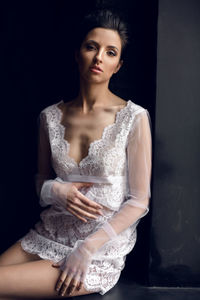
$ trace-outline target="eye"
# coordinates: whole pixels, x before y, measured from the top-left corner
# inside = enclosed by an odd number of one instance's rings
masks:
[[[90,51],[97,49],[95,47],[95,46],[90,44],[86,44],[86,49]]]
[[[106,53],[110,56],[116,56],[117,55],[115,51],[110,50]]]

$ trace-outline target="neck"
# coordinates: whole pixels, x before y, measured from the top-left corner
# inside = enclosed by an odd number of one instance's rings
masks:
[[[92,84],[82,80],[80,80],[80,89],[79,94],[77,98],[77,101],[82,108],[82,113],[86,113],[96,107],[106,106],[107,103],[108,105],[108,99],[110,99],[112,94],[108,88],[108,82],[101,83],[97,84],[92,83]]]

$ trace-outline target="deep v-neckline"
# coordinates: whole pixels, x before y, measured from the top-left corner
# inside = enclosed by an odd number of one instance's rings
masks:
[[[106,126],[104,128],[102,132],[102,134],[100,138],[95,140],[90,143],[88,148],[87,155],[84,157],[78,162],[73,158],[74,157],[69,156],[70,146],[70,144],[65,137],[65,126],[62,124],[61,123],[63,115],[63,113],[62,109],[57,106],[61,103],[65,103],[64,102],[62,99],[60,102],[55,105],[59,115],[58,120],[58,126],[60,127],[61,131],[61,139],[67,146],[67,158],[70,159],[73,164],[78,168],[80,168],[83,163],[90,155],[91,150],[94,145],[103,141],[105,138],[107,131],[116,126],[118,122],[120,116],[122,112],[124,112],[127,108],[128,110],[129,105],[131,102],[131,100],[127,100],[127,102],[125,106],[118,111],[117,111],[115,115],[115,119],[113,123]]]

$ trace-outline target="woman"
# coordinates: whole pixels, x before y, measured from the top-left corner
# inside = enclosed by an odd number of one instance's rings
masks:
[[[136,227],[139,221],[148,211],[150,195],[151,161],[151,145],[150,118],[147,110],[129,100],[125,101],[111,92],[108,87],[111,76],[118,72],[122,65],[122,54],[127,42],[127,34],[125,25],[118,16],[107,10],[100,10],[85,17],[81,32],[82,40],[76,52],[76,60],[79,68],[80,78],[80,90],[77,98],[67,103],[61,101],[44,109],[40,115],[40,126],[38,162],[37,189],[41,206],[51,205],[41,213],[41,220],[26,235],[0,256],[0,299],[17,296],[30,297],[56,298],[61,295],[67,297],[98,292],[103,295],[116,284],[124,265],[126,255],[132,250],[136,241]]]

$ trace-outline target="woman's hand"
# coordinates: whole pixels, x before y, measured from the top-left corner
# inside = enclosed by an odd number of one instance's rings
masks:
[[[79,240],[77,244],[75,247],[69,255],[65,258],[60,261],[60,262],[52,264],[53,267],[60,268],[62,271],[56,284],[55,290],[62,296],[64,296],[66,292],[70,295],[71,294],[76,290],[80,290],[83,285],[83,282],[89,265],[91,261],[92,255],[92,250],[91,252],[87,246],[86,246],[84,242],[80,241]]]
[[[83,187],[89,187],[93,184],[91,183],[84,183],[86,182],[80,183],[76,182],[72,183],[67,183],[55,182],[53,185],[52,190],[59,202],[61,202],[68,211],[75,216],[84,222],[87,222],[87,219],[85,217],[92,219],[96,219],[97,218],[96,214],[99,215],[103,215],[102,211],[101,213],[102,206],[84,196],[78,189],[82,188]]]

